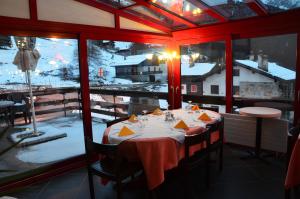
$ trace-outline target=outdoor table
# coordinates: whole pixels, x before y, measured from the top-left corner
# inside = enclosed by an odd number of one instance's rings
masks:
[[[299,185],[300,185],[300,174],[299,170],[300,166],[300,134],[294,146],[293,150],[288,167],[287,174],[285,181],[285,188],[288,189],[295,187]]]
[[[10,109],[14,104],[14,102],[12,101],[2,101],[1,99],[0,104],[0,113],[2,113],[2,111],[5,115],[7,121],[9,121],[7,117],[8,113],[8,112],[12,111]],[[8,123],[9,125],[9,122]]]
[[[252,157],[261,159],[260,158],[261,143],[262,129],[262,119],[265,118],[279,118],[281,115],[281,111],[277,109],[264,107],[244,107],[239,110],[240,115],[244,115],[254,117],[256,117],[256,134],[255,152],[253,156],[249,156]]]
[[[121,143],[120,146],[122,154],[131,161],[140,161],[143,165],[147,181],[148,187],[151,191],[164,181],[164,172],[178,166],[179,161],[184,158],[184,142],[185,134],[191,134],[194,132],[200,132],[205,129],[206,124],[211,123],[221,118],[219,113],[207,110],[202,110],[198,112],[180,109],[171,111],[174,115],[177,121],[171,122],[165,121],[165,115],[155,115],[149,114],[136,123],[131,123],[128,121],[124,121],[113,125],[105,130],[103,139],[103,143],[108,144],[116,144]],[[125,125],[136,133],[125,139],[116,135],[124,125]],[[183,120],[190,128],[187,130],[173,128],[179,120]],[[197,119],[204,112],[213,119],[209,122],[203,122]],[[198,145],[191,149],[190,154],[191,155],[202,148],[203,146]],[[215,131],[212,135],[211,142],[216,141],[219,137],[219,133]]]

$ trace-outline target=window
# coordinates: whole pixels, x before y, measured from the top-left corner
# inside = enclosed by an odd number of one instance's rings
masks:
[[[246,106],[267,106],[273,108],[281,109],[283,118],[292,121],[293,119],[293,105],[295,89],[296,63],[297,35],[295,34],[289,34],[287,35],[283,35],[273,36],[234,40],[233,43],[233,65],[234,69],[233,74],[233,95],[240,100],[245,101]],[[239,70],[239,76],[236,75],[235,70]],[[282,109],[282,108],[283,106],[288,108]]]
[[[192,83],[191,88],[191,93],[197,93],[197,85],[193,85]]]
[[[149,44],[119,41],[93,40],[88,40],[88,54],[89,78],[92,119],[93,136],[95,140],[101,142],[103,128],[105,128],[105,121],[114,119],[117,117],[125,117],[132,114],[141,114],[143,110],[152,111],[156,108],[168,109],[167,94],[168,90],[167,69],[166,60],[157,61],[156,54],[161,55],[165,50],[165,46],[157,44]],[[95,75],[99,70],[100,66],[103,71],[103,76]],[[147,97],[149,92],[156,93],[151,97]],[[162,68],[162,72],[158,74],[158,68]],[[120,74],[119,70],[125,71]]]
[[[29,85],[25,73],[19,68],[24,66],[21,61],[24,57],[19,55],[19,49],[23,46],[33,50],[31,57],[37,63],[35,69],[31,73],[31,83],[34,97],[37,128],[37,132],[43,132],[43,135],[26,139],[22,141],[23,147],[14,147],[7,151],[0,159],[1,170],[6,170],[13,169],[13,172],[0,172],[0,181],[5,184],[5,181],[20,177],[39,173],[46,170],[40,167],[51,167],[51,164],[77,156],[81,155],[85,153],[84,143],[83,126],[82,120],[80,116],[80,98],[79,94],[80,89],[79,74],[78,51],[78,43],[76,39],[65,39],[34,37],[20,37],[0,35],[0,98],[8,99],[24,105],[12,108],[18,110],[22,109],[22,112],[27,112],[28,99],[29,95],[28,89]],[[33,120],[26,124],[24,117],[15,114],[15,127],[10,127],[6,134],[9,135],[12,142],[7,142],[4,136],[0,137],[0,146],[10,146],[14,142],[18,142],[23,135],[33,132]],[[2,114],[0,114],[0,131],[2,134],[2,127],[3,123]],[[94,75],[98,76],[98,69]],[[34,140],[38,143],[33,144]],[[14,59],[20,61],[14,62]]]
[[[239,94],[239,86],[233,86],[233,95],[234,95],[238,96]]]
[[[238,69],[233,69],[233,76],[240,76],[240,70]]]
[[[219,85],[211,85],[211,94],[219,94]]]

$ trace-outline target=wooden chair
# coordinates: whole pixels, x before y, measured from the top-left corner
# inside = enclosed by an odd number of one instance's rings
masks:
[[[142,167],[141,164],[137,163],[128,162],[125,158],[120,155],[119,150],[119,145],[111,144],[99,144],[94,142],[88,138],[85,139],[86,145],[88,165],[88,176],[90,188],[90,194],[92,199],[95,198],[93,182],[93,175],[96,175],[102,178],[112,181],[116,182],[117,198],[120,199],[122,198],[122,181],[130,177],[133,179],[135,174],[140,171],[142,171]],[[96,157],[95,155],[100,156],[100,160],[95,162],[91,161],[92,157]]]
[[[222,171],[223,167],[223,149],[224,131],[224,118],[225,117],[221,116],[221,119],[211,124],[208,124],[207,127],[208,128],[210,129],[211,133],[210,135],[218,131],[219,133],[219,139],[216,141],[212,143],[211,142],[210,148],[210,152],[214,152],[215,151],[219,153],[219,170]]]
[[[289,131],[288,137],[287,152],[286,168],[286,172],[287,171],[290,160],[292,153],[294,147],[300,133],[300,125],[299,123],[296,127],[292,127]],[[286,199],[290,199],[291,197],[291,189],[285,189],[285,197]]]
[[[184,143],[185,149],[185,155],[184,159],[180,162],[180,167],[183,173],[185,189],[186,194],[188,195],[189,177],[189,172],[194,169],[199,167],[200,165],[204,163],[205,165],[206,174],[205,178],[206,186],[209,187],[210,172],[209,161],[210,163],[210,158],[209,154],[210,150],[210,133],[211,133],[210,129],[206,129],[204,132],[200,132],[192,135],[187,135],[186,134]],[[201,145],[199,144],[203,144],[203,148],[199,151],[195,152],[191,157],[190,155],[190,151],[191,147],[197,145]]]
[[[14,120],[16,116],[16,113],[21,112],[23,113],[23,115],[26,125],[27,123],[27,118],[29,119],[29,123],[31,123],[30,108],[29,100],[26,97],[23,93],[15,93],[8,95],[8,100],[15,102],[11,109],[12,114],[11,115],[11,122],[14,127]]]

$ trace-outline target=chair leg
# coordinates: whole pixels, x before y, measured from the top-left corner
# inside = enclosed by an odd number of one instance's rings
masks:
[[[122,197],[122,181],[121,180],[117,180],[117,199],[121,199]]]
[[[221,146],[219,153],[220,153],[219,156],[219,171],[222,171],[223,169],[223,146]]]
[[[209,188],[210,186],[210,156],[208,155],[206,163],[206,187]]]
[[[285,199],[290,199],[291,197],[291,189],[285,189]]]
[[[27,124],[27,114],[25,110],[23,113],[24,121],[25,119],[25,124]]]
[[[95,199],[94,186],[93,180],[93,176],[90,170],[88,168],[88,177],[89,183],[90,197],[91,199]]]

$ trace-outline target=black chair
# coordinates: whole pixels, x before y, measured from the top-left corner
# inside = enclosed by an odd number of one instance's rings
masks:
[[[16,115],[18,112],[22,112],[23,114],[24,119],[26,124],[27,124],[27,118],[29,119],[29,123],[31,123],[30,108],[29,100],[26,97],[23,93],[15,93],[8,95],[8,100],[15,102],[11,109],[11,122],[14,127],[14,122]]]
[[[286,171],[287,171],[290,160],[292,153],[294,147],[300,133],[300,125],[299,123],[296,127],[292,127],[289,131],[288,138],[287,150],[286,167]],[[285,197],[286,199],[290,199],[291,197],[291,189],[285,189]]]
[[[188,192],[189,185],[189,175],[190,171],[195,169],[199,167],[200,165],[205,164],[205,182],[207,187],[209,187],[210,175],[209,176],[210,170],[210,165],[209,167],[210,157],[210,133],[211,133],[210,129],[207,129],[203,132],[196,133],[192,135],[187,135],[186,134],[184,143],[185,149],[185,156],[183,160],[180,163],[179,167],[180,167],[183,174],[184,180],[183,180],[185,188],[185,192],[188,199],[189,191]],[[191,147],[197,145],[201,145],[199,144],[203,144],[203,148],[199,151],[195,152],[191,157],[190,155],[190,149]]]
[[[119,145],[111,144],[99,144],[92,141],[88,138],[85,139],[86,144],[88,165],[88,176],[90,188],[90,194],[92,199],[95,198],[93,182],[93,175],[96,175],[105,179],[116,182],[117,198],[120,199],[122,198],[122,182],[126,179],[130,177],[133,179],[136,173],[142,171],[142,167],[140,163],[136,163],[128,162],[125,158],[120,155]],[[92,161],[93,157],[97,157],[101,156],[100,160],[96,161],[97,162]]]
[[[210,152],[218,152],[219,154],[219,170],[222,171],[223,167],[223,149],[224,131],[224,118],[222,115],[220,119],[215,122],[211,124],[209,124],[208,123],[207,128],[209,128],[211,132],[210,136],[213,133],[218,131],[219,133],[219,139],[213,142],[210,147]]]
[[[215,112],[219,112],[219,108],[217,107],[199,107],[202,109],[213,111]]]

